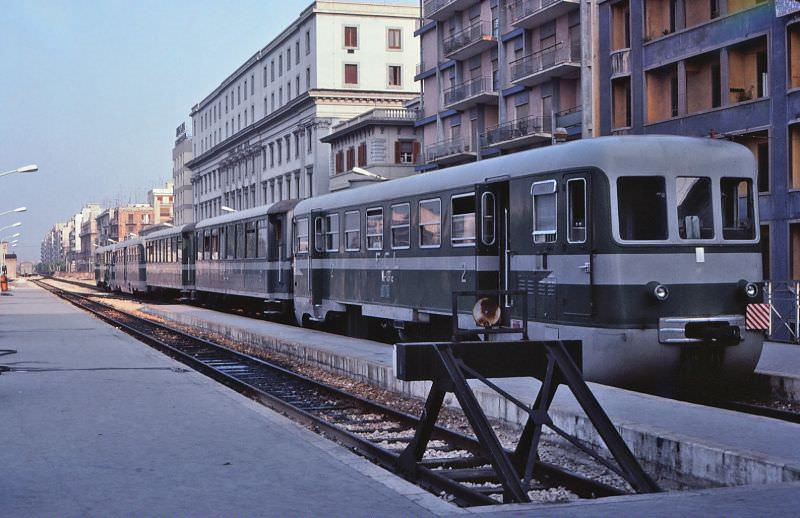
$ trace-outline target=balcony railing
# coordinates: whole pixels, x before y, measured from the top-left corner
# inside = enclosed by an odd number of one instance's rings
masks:
[[[429,162],[435,161],[443,157],[451,156],[460,154],[471,153],[471,144],[470,140],[463,137],[456,137],[450,139],[437,142],[426,148],[426,160]]]
[[[491,147],[501,143],[536,135],[546,136],[552,133],[552,120],[550,116],[528,116],[503,123],[487,129],[482,136],[482,146],[487,147]]]
[[[498,20],[494,19],[492,22],[486,21],[479,21],[455,33],[451,36],[443,40],[443,49],[445,55],[450,55],[471,45],[481,41],[494,41],[498,36]]]
[[[487,76],[485,77],[479,77],[460,84],[455,85],[449,88],[444,91],[444,105],[447,106],[463,101],[472,97],[476,97],[485,94],[493,94],[495,91],[492,78]]]
[[[510,64],[511,70],[511,80],[516,81],[522,78],[534,75],[548,69],[562,64],[579,63],[581,55],[581,46],[578,44],[564,45],[562,42],[514,61]]]
[[[414,122],[419,116],[418,111],[414,109],[402,108],[376,108],[363,113],[353,118],[347,120],[331,128],[331,134],[366,121],[405,121]]]
[[[537,14],[556,4],[562,3],[572,10],[580,5],[576,0],[519,0],[509,4],[510,18],[511,24],[515,24],[524,19]]]
[[[622,49],[611,53],[611,60],[612,76],[625,75],[630,75],[630,49]]]

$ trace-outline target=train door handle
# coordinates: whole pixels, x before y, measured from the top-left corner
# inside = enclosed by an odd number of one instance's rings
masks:
[[[591,267],[590,262],[585,262],[583,265],[579,266],[579,269],[588,274],[591,272]]]

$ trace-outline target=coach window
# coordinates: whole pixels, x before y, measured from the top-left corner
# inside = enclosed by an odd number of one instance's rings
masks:
[[[257,258],[267,258],[267,253],[268,225],[266,220],[258,220],[257,225],[258,242],[257,245]]]
[[[349,211],[345,213],[344,219],[345,233],[345,249],[348,251],[360,251],[360,215],[359,211]]]
[[[257,257],[257,242],[256,225],[256,221],[254,221],[245,223],[245,249],[246,258],[251,259]]]
[[[308,241],[309,231],[307,218],[297,219],[295,224],[296,248],[296,252],[300,254],[304,254],[308,253]]]
[[[624,240],[666,240],[668,236],[665,178],[659,176],[618,177],[617,184],[619,227],[620,238]]]
[[[586,230],[587,226],[586,209],[587,202],[586,197],[586,183],[585,179],[580,178],[567,180],[567,214],[568,222],[567,239],[569,243],[582,243],[586,242]]]
[[[240,223],[236,225],[236,258],[239,259],[245,258],[245,239],[244,224]]]
[[[721,178],[721,201],[723,217],[723,238],[733,240],[747,240],[755,238],[753,191],[752,180],[744,178]]]
[[[182,262],[183,254],[183,240],[182,236],[178,236],[176,239],[177,247],[177,260],[178,262]]]
[[[222,229],[215,229],[217,228],[211,230],[211,260],[219,260],[220,256],[220,236],[219,234]]]
[[[211,257],[211,231],[212,230],[208,229],[204,231],[204,260],[208,261]]]
[[[229,225],[225,227],[225,259],[234,259],[235,257],[236,242],[235,229],[235,225]]]
[[[704,177],[676,177],[676,191],[677,211],[679,235],[681,239],[693,240],[700,239],[714,239],[714,225],[711,182],[710,178]]]
[[[374,208],[366,210],[366,230],[367,250],[383,250],[383,208]]]
[[[441,242],[441,199],[420,200],[419,205],[419,244],[421,248],[436,248],[440,246]]]
[[[475,196],[474,192],[463,194],[451,197],[451,239],[452,245],[456,247],[465,246],[474,246],[475,242]]]
[[[496,210],[495,195],[491,192],[484,192],[481,196],[481,208],[482,212],[481,217],[482,233],[481,240],[484,245],[490,245],[494,244],[495,240]]]
[[[316,252],[322,252],[324,248],[323,244],[324,236],[324,221],[322,217],[316,217],[314,223],[314,236],[315,240],[314,247]]]
[[[410,245],[410,203],[404,203],[391,206],[391,249],[407,249]]]
[[[532,223],[532,232],[533,242],[537,244],[554,243],[557,239],[557,192],[555,179],[546,181],[533,183],[531,189],[533,222]]]
[[[200,261],[203,260],[203,241],[202,232],[197,232],[196,235],[197,250],[196,253],[196,261]]]
[[[339,214],[330,214],[325,217],[325,250],[328,252],[339,252]]]

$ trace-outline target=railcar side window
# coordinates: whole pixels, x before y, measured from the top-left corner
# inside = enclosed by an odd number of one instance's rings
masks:
[[[297,219],[295,224],[296,248],[296,252],[300,254],[304,254],[308,253],[308,239],[309,231],[307,218]]]
[[[533,221],[532,222],[532,232],[533,242],[537,244],[551,243],[556,241],[557,237],[557,192],[555,179],[533,183],[531,189]]]
[[[391,249],[405,249],[410,247],[410,203],[405,203],[391,206]]]
[[[330,214],[326,216],[325,223],[325,250],[328,252],[339,252],[339,214]]]
[[[225,227],[225,240],[226,250],[225,259],[235,259],[236,241],[235,229],[235,225],[229,225]]]
[[[441,199],[437,199],[423,200],[419,202],[419,243],[421,248],[428,248],[439,247],[441,243]]]
[[[323,217],[316,217],[314,223],[314,238],[315,240],[314,247],[317,252],[323,252],[323,241],[324,237],[323,230]]]
[[[211,256],[211,231],[208,229],[204,231],[204,260],[209,260]]]
[[[383,208],[375,208],[366,210],[366,228],[367,250],[383,250]]]
[[[452,209],[451,228],[451,241],[453,246],[474,246],[475,242],[475,194],[474,192],[465,194],[453,196],[451,200]]]
[[[495,240],[496,205],[494,192],[484,192],[481,196],[481,208],[482,212],[481,219],[481,227],[482,233],[481,240],[484,245],[494,245]]]
[[[251,259],[256,257],[257,245],[256,222],[254,221],[245,223],[245,257]]]
[[[714,224],[711,185],[711,180],[707,177],[676,177],[676,194],[679,236],[683,239],[714,239]]]
[[[203,260],[203,243],[202,232],[197,232],[196,235],[197,250],[196,251],[196,260],[198,261]]]
[[[239,223],[235,225],[236,231],[236,258],[241,259],[245,257],[245,242],[244,223]]]
[[[216,228],[211,230],[211,260],[219,260],[220,256],[220,235],[219,235],[222,230],[221,228],[219,229]]]
[[[755,239],[754,208],[752,180],[744,178],[721,178],[721,201],[723,217],[723,238],[734,240]]]
[[[360,251],[360,215],[359,211],[347,211],[344,219],[345,227],[345,247],[347,251]]]
[[[571,179],[567,181],[567,191],[568,195],[567,202],[568,207],[567,214],[568,220],[567,239],[569,243],[582,243],[586,242],[586,230],[587,226],[586,207],[587,203],[586,194],[586,181],[581,178],[577,179]]]
[[[266,220],[258,220],[258,227],[257,232],[258,232],[257,255],[258,258],[266,258],[267,256],[268,225]]]
[[[665,178],[660,176],[634,176],[617,178],[619,228],[620,237],[624,240],[666,240],[668,236]]]
[[[177,248],[176,246],[177,254],[176,258],[177,262],[182,262],[183,252],[183,240],[180,236],[176,238]]]

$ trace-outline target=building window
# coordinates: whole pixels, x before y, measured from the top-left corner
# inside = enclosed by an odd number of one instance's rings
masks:
[[[789,139],[788,152],[789,158],[790,176],[792,184],[792,188],[796,189],[800,189],[800,123],[789,126]]]
[[[352,146],[347,149],[346,154],[346,166],[347,170],[352,170],[355,165],[355,150]]]
[[[630,76],[612,80],[612,128],[621,128],[632,126],[631,107],[631,83]]]
[[[396,87],[402,86],[402,67],[398,65],[388,65],[388,85]]]
[[[270,162],[270,167],[274,167],[275,163],[274,149],[274,145],[271,143],[269,144]]]
[[[366,230],[367,250],[383,250],[383,208],[373,208],[366,211]]]
[[[419,202],[419,245],[423,248],[439,247],[441,243],[441,199],[423,200]]]
[[[300,155],[300,138],[299,133],[295,133],[294,136],[294,140],[295,158],[299,159]]]
[[[272,82],[274,82],[275,78],[275,62],[273,59],[270,64],[270,77]]]
[[[787,26],[787,42],[788,46],[787,53],[788,61],[787,74],[789,81],[789,88],[800,88],[800,23],[793,23]]]
[[[306,131],[307,152],[310,153],[312,152],[313,138],[313,136],[312,127],[310,126],[306,128]]]
[[[273,111],[275,110],[275,96],[274,92],[270,94],[270,110]]]
[[[354,26],[344,26],[344,47],[352,49],[358,48],[358,28]]]
[[[288,135],[284,137],[286,148],[286,159],[287,163],[290,161],[291,157],[291,144],[290,135],[289,137]]]
[[[358,148],[357,159],[357,164],[362,167],[367,165],[367,145],[364,141],[363,143],[359,144]]]
[[[300,77],[298,74],[295,79],[295,89],[296,95],[299,95],[301,90],[300,89]]]
[[[286,53],[286,67],[287,71],[291,70],[291,48],[287,48]]]
[[[360,251],[360,212],[356,210],[357,211],[352,211],[346,212],[344,221],[345,225],[345,247],[346,251]]]
[[[281,106],[283,105],[283,91],[282,87],[280,87],[278,93],[278,105]]]
[[[300,64],[300,42],[296,40],[295,45],[295,60],[296,64]]]
[[[387,31],[387,48],[390,50],[402,50],[402,33],[401,29],[397,28],[388,28]]]
[[[308,29],[305,33],[305,52],[307,55],[310,54],[311,48],[311,41],[310,32]]]
[[[339,174],[343,172],[344,170],[344,161],[343,152],[340,150],[336,152],[335,159],[335,174]]]
[[[767,38],[764,36],[729,48],[728,57],[729,82],[728,86],[729,94],[729,100],[731,104],[748,101],[769,95],[768,69]]]
[[[277,158],[277,163],[281,165],[282,157],[282,144],[281,139],[277,140],[277,152],[276,150]]]
[[[310,67],[307,67],[306,70],[306,88],[308,91],[311,87],[311,72]]]
[[[672,64],[646,73],[647,105],[647,121],[650,123],[668,119],[674,117],[678,116],[680,112],[678,104],[678,69],[677,64]]]
[[[358,64],[344,64],[344,80],[345,84],[350,85],[358,85]]]
[[[412,164],[416,163],[417,156],[419,152],[419,143],[412,141],[397,141],[395,144],[395,163],[402,164]]]

